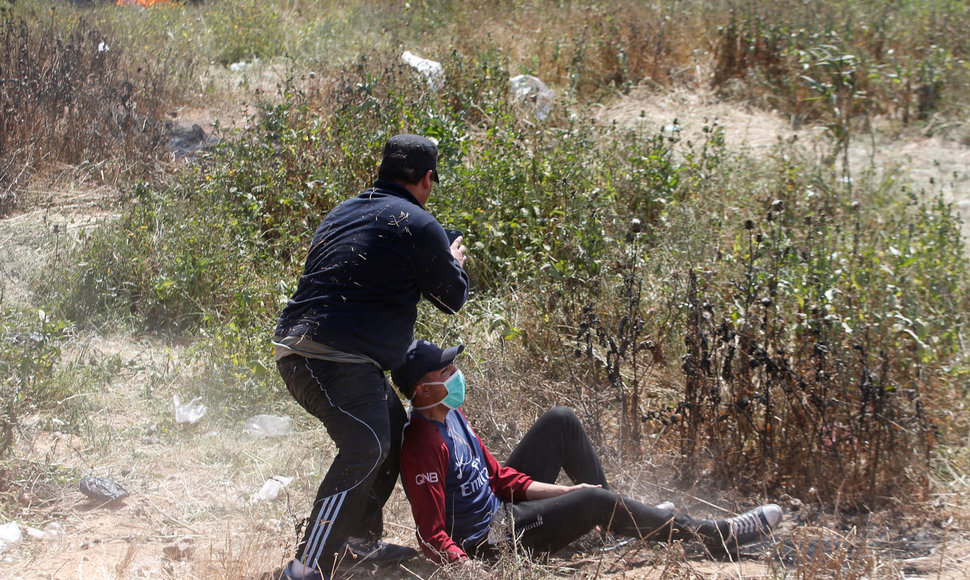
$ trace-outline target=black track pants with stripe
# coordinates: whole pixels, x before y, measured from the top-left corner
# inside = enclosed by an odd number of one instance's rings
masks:
[[[379,539],[383,528],[381,513],[399,475],[400,438],[406,417],[402,404],[382,372],[372,365],[339,363],[291,355],[277,362],[278,369],[291,394],[308,411],[323,423],[338,450],[319,488],[304,536],[298,547],[296,558],[304,564],[331,573],[336,565],[335,559],[348,536]]]

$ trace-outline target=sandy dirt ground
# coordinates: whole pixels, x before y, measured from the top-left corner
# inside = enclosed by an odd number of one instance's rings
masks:
[[[293,433],[279,437],[260,437],[244,430],[245,417],[230,417],[213,408],[197,424],[176,424],[172,395],[190,390],[192,378],[181,347],[134,336],[75,336],[65,354],[66,365],[111,359],[114,374],[105,389],[76,395],[88,399],[88,419],[79,433],[59,432],[57,418],[28,417],[11,468],[21,470],[12,477],[22,490],[12,499],[17,505],[7,510],[24,532],[24,540],[0,553],[0,577],[11,579],[122,579],[175,578],[268,579],[287,561],[297,538],[295,526],[304,516],[334,450],[324,430],[295,405],[281,412],[294,420]],[[564,555],[542,566],[530,564],[518,578],[560,576],[621,579],[900,578],[970,579],[970,543],[967,532],[942,522],[920,550],[896,554],[844,538],[846,533],[819,529],[816,536],[828,538],[819,551],[801,550],[799,574],[791,560],[770,557],[769,551],[751,553],[739,562],[716,562],[679,545],[667,547],[632,546],[606,551],[595,549]],[[51,192],[42,207],[0,221],[0,283],[4,300],[27,303],[31,288],[63,247],[89,227],[111,217],[110,191],[65,189]],[[728,146],[762,152],[796,133],[782,117],[746,109],[693,93],[656,94],[636,91],[600,112],[605,118],[627,124],[646,123],[662,126],[676,118],[685,135],[695,133],[712,118],[725,128]],[[895,168],[928,187],[937,187],[970,216],[969,148],[956,140],[912,136],[905,138],[877,137],[875,148],[859,142],[853,158],[874,160],[879,169]],[[396,490],[386,510],[386,540],[416,546],[412,521],[403,492]],[[420,558],[403,568],[344,572],[344,576],[388,578],[465,578],[460,572],[442,572]],[[801,515],[786,504],[786,521],[765,550],[789,548],[789,557],[816,534],[800,525]],[[131,495],[118,503],[100,504],[79,493],[78,478],[104,476],[124,486]],[[270,476],[294,478],[275,502],[254,498]],[[852,546],[870,566],[866,574],[854,576],[845,572]],[[819,132],[808,127],[797,134],[809,148]]]

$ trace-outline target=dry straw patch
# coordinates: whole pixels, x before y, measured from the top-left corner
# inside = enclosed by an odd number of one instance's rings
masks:
[[[101,176],[102,181],[113,182],[122,176],[147,175],[153,153],[161,141],[162,100],[166,97],[161,79],[142,65],[126,61],[112,37],[88,26],[74,16],[53,10],[48,15],[25,18],[4,7],[0,12],[0,67],[4,77],[0,87],[0,187],[0,215],[16,206],[18,196],[34,173],[61,164],[93,166],[90,173]]]

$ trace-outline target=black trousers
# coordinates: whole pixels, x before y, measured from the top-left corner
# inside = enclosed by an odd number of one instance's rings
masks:
[[[566,546],[596,527],[624,536],[659,541],[688,537],[710,522],[695,521],[671,510],[663,510],[625,497],[609,488],[599,459],[577,416],[567,407],[556,407],[543,415],[528,432],[505,463],[539,481],[554,484],[562,469],[573,483],[599,484],[604,487],[578,490],[554,498],[516,502],[511,506],[512,532],[517,538],[520,545],[536,553],[552,553]]]
[[[551,409],[542,415],[522,439],[507,459],[505,465],[528,475],[535,480],[547,483],[554,483],[562,470],[573,483],[599,484],[608,489],[606,477],[599,459],[586,432],[577,416],[570,408],[561,406]]]
[[[335,559],[346,539],[351,536],[379,539],[383,530],[382,509],[393,489],[399,474],[399,453],[406,414],[399,399],[382,372],[373,365],[339,363],[291,355],[277,361],[278,369],[288,389],[300,405],[322,422],[337,447],[337,453],[319,487],[304,535],[297,549],[296,558],[305,565],[331,573],[335,566]]]

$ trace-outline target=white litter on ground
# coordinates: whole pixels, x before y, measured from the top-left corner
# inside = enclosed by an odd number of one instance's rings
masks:
[[[445,75],[442,65],[438,62],[422,58],[408,51],[404,51],[402,55],[402,60],[415,69],[425,78],[430,88],[434,90],[438,90],[444,85]]]

